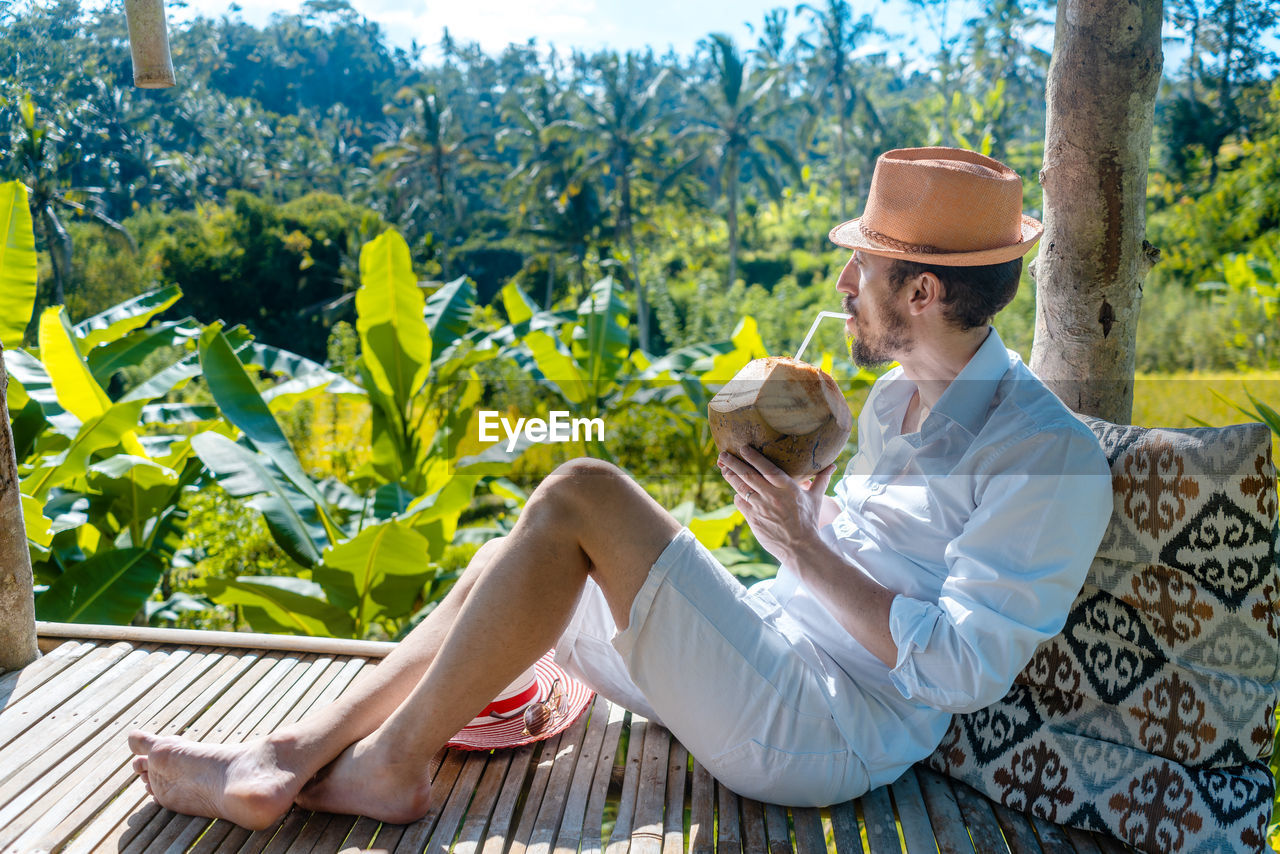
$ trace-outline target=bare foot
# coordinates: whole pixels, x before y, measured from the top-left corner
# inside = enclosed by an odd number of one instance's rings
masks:
[[[132,767],[140,774],[148,791],[161,806],[183,814],[226,819],[245,828],[256,830],[269,827],[287,812],[302,785],[301,776],[283,768],[274,745],[266,740],[245,744],[205,744],[174,736],[159,736],[135,730],[129,737],[130,747],[136,755]]]
[[[371,736],[350,746],[307,784],[295,801],[301,807],[312,811],[360,815],[395,824],[409,823],[424,817],[430,806],[431,764],[406,762],[404,756],[381,748]]]

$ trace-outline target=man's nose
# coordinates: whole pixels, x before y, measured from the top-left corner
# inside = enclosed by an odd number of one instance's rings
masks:
[[[860,279],[857,266],[852,256],[842,270],[837,281],[836,289],[856,296]]]

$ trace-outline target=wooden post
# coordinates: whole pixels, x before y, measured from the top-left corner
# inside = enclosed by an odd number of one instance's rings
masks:
[[[134,85],[141,88],[165,88],[174,86],[176,82],[168,42],[163,0],[124,0],[134,74]]]
[[[1153,125],[1154,103],[1161,72],[1162,0],[1063,0],[1058,4],[1054,46],[1047,86],[1047,124],[1043,172],[1045,230],[1033,271],[1037,289],[1036,329],[1030,367],[1071,409],[1120,424],[1131,418],[1136,335],[1143,280],[1159,253],[1144,240],[1147,172]]]
[[[18,669],[35,660],[39,655],[36,641],[32,571],[22,508],[15,450],[7,405],[7,390],[8,378],[3,363],[3,347],[0,345],[0,672]]]

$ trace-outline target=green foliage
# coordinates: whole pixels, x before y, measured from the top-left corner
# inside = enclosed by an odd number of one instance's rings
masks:
[[[6,348],[20,347],[35,300],[37,256],[26,187],[16,180],[0,185],[0,342]]]
[[[180,499],[199,482],[201,470],[185,440],[142,434],[143,414],[151,403],[198,373],[181,357],[129,390],[111,397],[103,385],[122,364],[119,353],[138,350],[132,344],[152,332],[141,325],[177,297],[176,293],[156,293],[122,305],[73,329],[66,321],[61,307],[47,309],[40,318],[38,351],[13,350],[4,352],[10,377],[8,404],[17,415],[14,424],[22,496],[30,525],[33,568],[42,590],[35,603],[40,618],[87,622],[128,622],[137,615],[158,585],[166,588],[187,518]]]
[[[323,358],[330,325],[344,316],[344,298],[355,284],[349,260],[362,229],[378,230],[377,218],[337,197],[310,195],[282,206],[239,192],[230,194],[228,207],[176,219],[165,236],[157,242],[158,272],[163,281],[180,282],[188,296],[185,308],[206,323],[219,318],[230,325],[241,324],[267,342],[282,345],[311,358]]]

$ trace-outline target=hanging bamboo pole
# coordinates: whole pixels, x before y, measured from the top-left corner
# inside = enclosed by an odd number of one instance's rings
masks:
[[[0,672],[19,669],[35,660],[39,655],[36,642],[32,570],[22,509],[16,457],[7,404],[7,374],[0,357]]]
[[[134,85],[141,88],[165,88],[174,86],[176,82],[168,42],[163,0],[124,0],[134,72]]]

